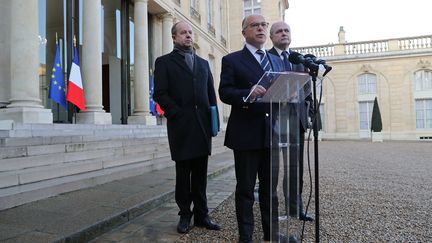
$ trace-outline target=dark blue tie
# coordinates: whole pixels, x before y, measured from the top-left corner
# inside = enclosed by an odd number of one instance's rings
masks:
[[[288,53],[287,51],[283,51],[281,55],[282,55],[285,68],[285,71],[291,71],[292,69],[291,64],[288,59]]]
[[[262,68],[265,72],[270,71],[272,71],[270,63],[268,58],[265,52],[261,50],[257,50],[256,53],[260,55],[260,64]]]

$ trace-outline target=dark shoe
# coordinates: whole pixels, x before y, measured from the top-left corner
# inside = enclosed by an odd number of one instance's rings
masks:
[[[289,242],[290,243],[294,243],[301,242],[296,238],[298,237],[292,236],[290,236],[289,239],[288,243]]]
[[[191,218],[190,216],[181,216],[179,222],[177,226],[177,232],[183,234],[189,232],[189,231],[191,228],[190,224]]]
[[[201,220],[196,220],[194,223],[195,226],[200,227],[204,227],[210,230],[220,230],[221,228],[221,226],[215,222],[208,216]]]
[[[273,238],[272,242],[286,243],[291,242],[286,235],[282,234],[279,233],[279,234],[273,236],[272,238]],[[264,241],[270,241],[270,239],[264,238]],[[291,240],[291,237],[290,238]]]
[[[282,243],[288,243],[289,241],[288,242],[288,237],[287,236],[283,234],[279,234],[279,241],[277,242]]]
[[[314,221],[314,218],[311,216],[303,212],[301,212],[299,216],[299,219],[303,221]]]

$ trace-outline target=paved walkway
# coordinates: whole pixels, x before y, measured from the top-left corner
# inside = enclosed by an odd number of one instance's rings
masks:
[[[90,242],[95,243],[109,243],[120,242],[124,243],[129,242],[175,242],[181,235],[177,233],[176,228],[179,219],[177,206],[173,199],[168,202],[146,214],[142,215],[119,227],[118,227]],[[235,189],[235,175],[234,170],[233,168],[220,175],[208,180],[207,194],[209,210],[210,212],[231,195]]]
[[[0,211],[0,242],[84,242],[90,240],[123,224],[128,223],[124,226],[128,232],[135,226],[137,230],[141,230],[148,239],[154,241],[173,240],[177,235],[175,225],[178,218],[175,204],[173,203],[175,179],[175,168],[173,166],[164,169],[147,173],[137,176],[115,181],[94,187],[63,194],[53,197],[37,201],[6,210]],[[231,150],[223,153],[211,156],[209,161],[208,176],[209,180],[208,191],[209,207],[213,209],[233,192],[234,186],[225,182],[230,181],[235,177],[231,172],[234,164]],[[101,239],[121,239],[122,226],[111,234],[103,235]],[[146,223],[152,222],[152,227],[143,227]],[[140,235],[141,243],[143,238]],[[107,242],[102,240],[98,242]]]

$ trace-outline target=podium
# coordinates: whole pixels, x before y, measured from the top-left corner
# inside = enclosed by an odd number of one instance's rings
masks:
[[[271,194],[272,202],[270,218],[271,226],[272,242],[278,242],[279,238],[281,234],[289,238],[289,242],[300,242],[302,230],[303,222],[299,219],[301,211],[304,207],[301,196],[302,186],[301,177],[303,173],[303,157],[304,133],[308,125],[307,114],[308,109],[304,98],[311,94],[310,83],[311,78],[308,73],[288,72],[266,72],[257,83],[267,89],[265,94],[261,97],[252,97],[253,89],[244,100],[246,102],[259,102],[268,103],[269,107],[270,125],[270,132]]]

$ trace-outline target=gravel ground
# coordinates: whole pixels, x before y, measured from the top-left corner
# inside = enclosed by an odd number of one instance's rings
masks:
[[[432,142],[394,142],[374,143],[363,141],[324,141],[319,143],[320,203],[320,241],[325,242],[432,242]],[[210,231],[200,228],[193,228],[191,232],[180,237],[177,242],[234,242],[238,241],[237,225],[235,215],[234,199],[233,194],[211,213],[215,220],[223,225],[223,230],[218,232]],[[255,227],[254,242],[262,242],[262,234],[258,204],[254,205],[255,219]],[[304,242],[315,242],[315,223],[307,222],[305,226]],[[306,203],[310,187],[309,174],[305,163],[305,184],[303,198]],[[314,178],[313,143],[310,142],[310,159],[312,178]],[[312,192],[309,212],[314,215],[314,196]],[[297,225],[294,221],[291,226]]]

